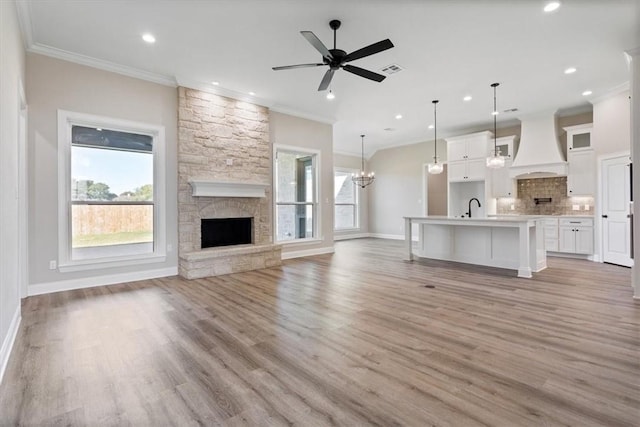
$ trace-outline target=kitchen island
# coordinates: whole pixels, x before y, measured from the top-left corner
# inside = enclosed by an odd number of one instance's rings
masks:
[[[410,261],[417,257],[451,261],[516,270],[518,277],[531,278],[533,273],[546,269],[546,252],[544,248],[544,229],[543,220],[538,217],[504,217],[462,218],[442,216],[428,216],[426,217],[405,217],[405,237],[406,259]],[[418,235],[418,246],[414,252],[412,238],[412,227],[415,223],[419,226]]]

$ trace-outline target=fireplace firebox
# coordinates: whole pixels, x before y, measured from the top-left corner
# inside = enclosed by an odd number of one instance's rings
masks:
[[[205,248],[236,245],[249,244],[253,244],[253,218],[249,217],[243,217],[239,218],[223,218],[201,219],[201,249]]]

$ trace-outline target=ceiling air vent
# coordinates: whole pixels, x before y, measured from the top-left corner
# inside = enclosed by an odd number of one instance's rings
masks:
[[[397,73],[404,70],[402,67],[396,64],[390,64],[380,69],[381,72],[390,75]]]

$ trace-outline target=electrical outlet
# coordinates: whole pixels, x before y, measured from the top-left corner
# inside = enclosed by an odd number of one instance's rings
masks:
[[[233,164],[233,159],[226,159],[226,165],[228,166],[232,166]]]
[[[572,205],[572,210],[577,211],[581,210],[580,209],[580,205]]]
[[[585,204],[584,207],[584,209],[585,211],[590,209],[590,205],[589,204]]]
[[[513,204],[510,205],[510,210],[515,210],[515,205]]]
[[[49,269],[51,270],[55,270],[57,267],[57,262],[55,260],[51,260],[49,263]]]

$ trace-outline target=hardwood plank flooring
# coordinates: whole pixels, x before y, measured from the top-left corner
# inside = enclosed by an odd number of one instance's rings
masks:
[[[517,278],[511,271],[436,261],[403,262],[403,243],[376,238],[336,242],[336,254],[283,261],[283,267],[190,281],[173,277],[31,297],[24,300],[22,322],[0,391],[0,425],[147,426],[286,426],[367,425],[390,426],[640,426],[640,301],[633,301],[629,268],[572,259],[549,258],[549,268],[530,279]]]

